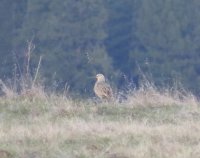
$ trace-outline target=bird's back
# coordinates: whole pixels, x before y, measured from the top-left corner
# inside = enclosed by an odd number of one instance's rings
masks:
[[[94,87],[94,91],[96,95],[102,99],[111,99],[113,97],[113,93],[111,88],[109,84],[105,82],[96,82]]]

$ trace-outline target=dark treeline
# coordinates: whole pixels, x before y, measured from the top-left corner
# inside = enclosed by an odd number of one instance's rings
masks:
[[[1,79],[13,78],[14,69],[19,73],[23,70],[26,63],[27,51],[27,41],[32,41],[35,46],[34,52],[31,55],[31,70],[34,72],[40,57],[43,56],[40,73],[46,85],[51,86],[55,84],[60,88],[67,83],[73,92],[86,94],[91,92],[94,81],[91,77],[100,72],[104,74],[118,87],[123,85],[125,78],[133,82],[137,85],[140,80],[140,73],[139,69],[153,80],[156,85],[170,85],[177,81],[182,83],[184,87],[198,94],[200,94],[200,1],[176,0],[93,0],[23,0],[19,1],[5,0],[1,0],[0,5],[0,52],[1,56],[0,61],[1,66],[0,71]]]

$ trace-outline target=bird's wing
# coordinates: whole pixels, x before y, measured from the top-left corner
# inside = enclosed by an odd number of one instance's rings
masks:
[[[112,90],[109,84],[105,83],[103,83],[105,84],[101,86],[101,88],[102,92],[105,97],[112,97]]]

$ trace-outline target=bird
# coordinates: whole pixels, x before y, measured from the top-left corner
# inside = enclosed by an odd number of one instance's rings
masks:
[[[106,83],[105,78],[103,74],[97,74],[96,77],[96,82],[94,86],[94,89],[93,89],[97,97],[98,97],[102,100],[106,100],[108,101],[112,99],[113,97],[113,92],[111,86],[110,87],[109,83]]]

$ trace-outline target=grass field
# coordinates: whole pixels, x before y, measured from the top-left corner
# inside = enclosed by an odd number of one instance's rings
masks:
[[[93,158],[184,158],[200,158],[200,102],[191,94],[186,95],[178,92],[164,91],[160,91],[150,88],[148,89],[140,89],[129,93],[126,100],[121,103],[116,101],[111,103],[103,103],[90,100],[75,100],[67,97],[54,95],[47,96],[47,95],[38,93],[30,97],[25,95],[13,96],[7,96],[0,98],[0,158]]]

